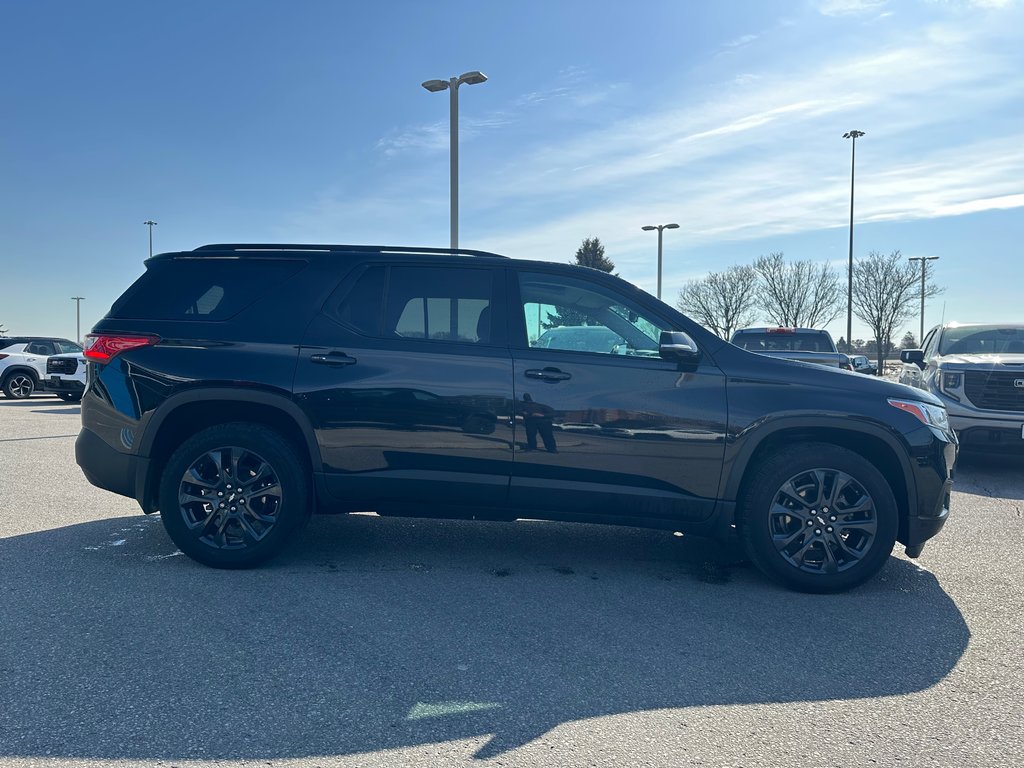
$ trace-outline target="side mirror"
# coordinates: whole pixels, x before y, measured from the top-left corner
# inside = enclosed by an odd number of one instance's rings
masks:
[[[901,362],[909,364],[916,364],[919,368],[924,369],[924,351],[921,349],[910,349],[906,350],[901,350],[900,357]]]
[[[661,331],[659,343],[659,356],[664,359],[677,362],[692,363],[699,361],[701,354],[694,341],[685,332],[677,331]]]

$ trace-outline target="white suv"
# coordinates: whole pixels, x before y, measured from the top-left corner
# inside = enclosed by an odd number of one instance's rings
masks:
[[[57,354],[81,352],[82,346],[66,339],[47,337],[10,337],[0,339],[0,388],[7,398],[21,399],[29,397],[33,392],[43,388],[43,383],[46,378],[46,361],[49,356]]]
[[[82,352],[70,352],[49,357],[46,362],[46,378],[44,382],[45,391],[54,393],[67,402],[76,403],[80,401],[84,392],[86,383],[86,360]]]

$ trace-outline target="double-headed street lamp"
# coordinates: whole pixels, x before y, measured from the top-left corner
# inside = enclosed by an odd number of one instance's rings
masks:
[[[146,220],[148,221],[142,222],[149,227],[149,256],[152,257],[153,253],[152,227],[158,224],[158,222],[150,220]]]
[[[438,92],[446,89],[450,90],[450,176],[451,222],[450,247],[455,250],[458,246],[458,89],[460,85],[465,84],[471,85],[486,82],[487,76],[478,71],[469,71],[457,77],[452,77],[448,80],[433,79],[423,82],[422,87],[431,92]]]
[[[854,177],[856,140],[866,134],[862,131],[852,130],[843,135],[843,138],[852,139],[851,174],[850,215],[849,238],[848,288],[847,327],[846,338],[848,349],[852,349],[851,343],[852,329],[852,294],[853,272],[853,226],[854,204]]]
[[[670,223],[668,224],[642,226],[642,231],[658,231],[658,246],[657,269],[657,298],[661,300],[662,288],[662,270],[663,234],[663,230],[668,229],[676,229],[680,227],[677,223]]]
[[[924,329],[925,325],[924,321],[925,309],[926,275],[926,261],[937,260],[941,257],[935,256],[929,256],[927,257],[909,257],[908,261],[912,262],[917,261],[921,261],[921,298],[920,329],[920,335],[918,339],[918,346],[923,345]]]

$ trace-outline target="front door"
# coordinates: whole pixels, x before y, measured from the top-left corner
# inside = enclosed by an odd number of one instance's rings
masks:
[[[513,346],[517,433],[510,499],[516,507],[541,510],[547,507],[590,514],[690,521],[706,520],[713,512],[724,457],[726,406],[725,378],[709,359],[687,366],[659,358],[658,351],[661,330],[678,330],[657,311],[619,293],[607,283],[539,271],[511,273],[510,330]]]

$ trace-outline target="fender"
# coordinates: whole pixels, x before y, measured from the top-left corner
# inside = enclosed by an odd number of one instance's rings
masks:
[[[138,450],[139,457],[149,457],[156,437],[164,421],[180,407],[191,403],[224,401],[260,404],[279,410],[289,417],[295,422],[304,438],[314,472],[323,472],[323,465],[318,443],[313,429],[306,415],[286,393],[240,387],[225,386],[221,387],[208,387],[187,390],[168,397],[151,416],[149,422],[144,430]]]
[[[16,364],[5,369],[2,378],[4,382],[11,374],[20,372],[29,374],[38,385],[42,381],[39,372],[32,367],[22,364]]]
[[[881,422],[837,413],[791,413],[781,412],[771,414],[749,425],[734,436],[727,447],[725,457],[726,469],[723,473],[719,491],[719,499],[736,500],[741,482],[758,447],[773,435],[789,430],[805,431],[832,430],[868,436],[879,440],[889,447],[899,463],[904,478],[907,501],[906,514],[912,515],[917,506],[917,489],[914,471],[910,463],[911,448],[900,442],[900,436],[893,428]]]

